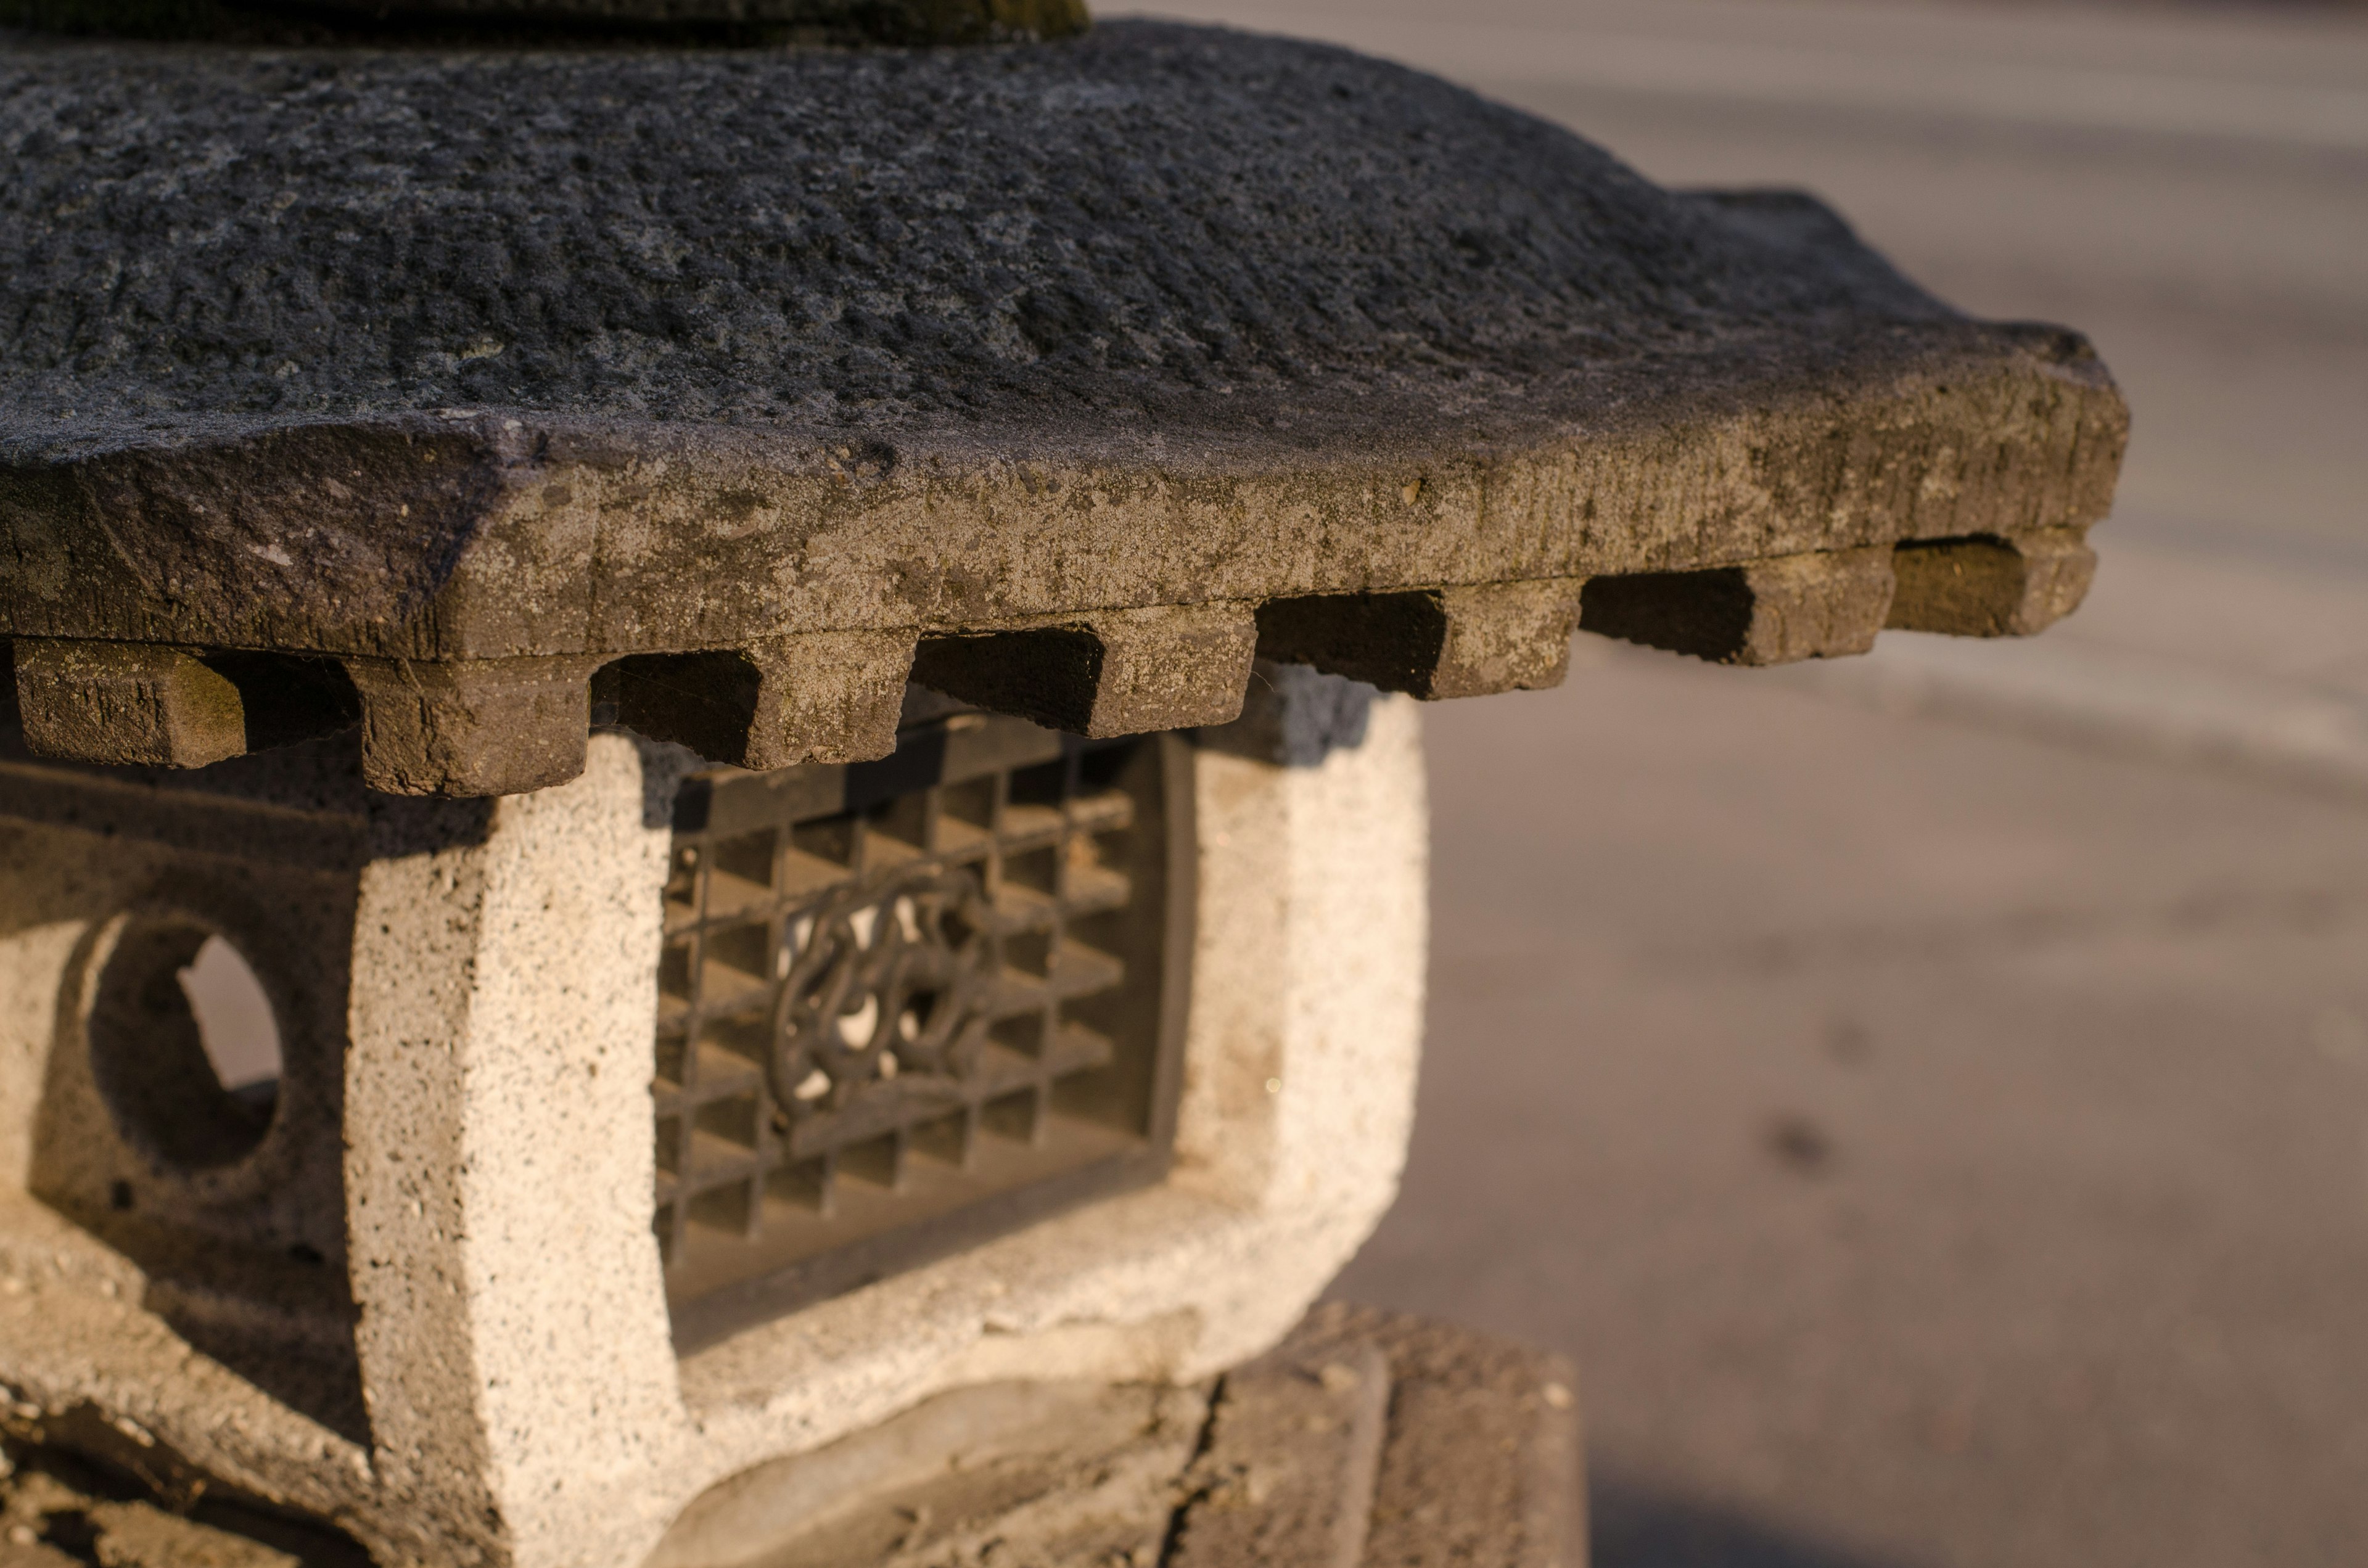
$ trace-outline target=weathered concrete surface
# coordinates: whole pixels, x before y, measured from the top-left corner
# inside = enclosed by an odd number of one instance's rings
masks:
[[[1326,48],[1180,27],[1124,23],[1063,44],[985,52],[190,51],[15,38],[0,59],[0,131],[14,153],[1,193],[0,635],[461,665],[454,691],[500,682],[504,661],[543,658],[564,686],[623,655],[722,655],[700,679],[754,692],[764,652],[820,633],[910,639],[942,665],[984,633],[1031,633],[1020,661],[1093,651],[1122,687],[1134,611],[1360,596],[1378,629],[1351,615],[1296,657],[1360,674],[1405,616],[1394,595],[1642,573],[1694,574],[1921,540],[2083,530],[2108,505],[2124,429],[2119,394],[2077,334],[1966,321],[1903,280],[1814,200],[1782,193],[1672,196],[1568,133],[1406,71]],[[442,761],[414,725],[369,722],[378,688],[357,674],[381,788],[479,794],[537,786],[574,759],[534,740],[518,762]],[[870,756],[881,738],[834,703],[794,713],[734,694],[704,739],[732,760]],[[1460,643],[1501,654],[1438,681],[1419,666],[1395,679],[1429,695],[1511,688],[1552,676],[1555,626],[1527,610]],[[1086,726],[1198,723],[1237,697],[1238,650],[1163,701],[1144,684],[1076,703]],[[795,665],[828,684],[882,687],[874,664],[813,648]]]
[[[1864,550],[1782,558],[1709,573],[1659,573],[1595,579],[1583,591],[1584,623],[1589,630],[1716,662],[1757,665],[1867,653],[1885,624],[1923,626],[1936,603],[1951,610],[1956,602],[1924,594],[1901,602],[1896,595],[1895,558],[1958,550],[1958,545],[1905,546],[1900,551]],[[2002,625],[2024,598],[2020,577],[2008,584],[1991,574],[1975,577],[1962,597],[1979,600]],[[2019,561],[2018,546],[1998,540],[1988,547],[1993,552]]]
[[[1577,1413],[1568,1363],[1543,1352],[1443,1324],[1326,1305],[1269,1355],[1194,1386],[1042,1381],[993,1383],[949,1392],[817,1451],[757,1469],[714,1487],[688,1508],[643,1568],[1107,1568],[1115,1562],[1181,1568],[1413,1568],[1482,1563],[1515,1568],[1574,1568],[1583,1562]],[[159,1494],[133,1474],[47,1446],[17,1443],[0,1460],[0,1568],[58,1568],[96,1560],[116,1568],[361,1568],[368,1559],[336,1533],[216,1497]]]
[[[760,1467],[713,1488],[690,1505],[643,1568],[990,1568],[1005,1562],[1055,1565],[1158,1562],[1188,1472],[1210,1424],[1210,1385],[1030,1381],[989,1384],[949,1392],[814,1453]]]
[[[11,1443],[0,1449],[0,1568],[73,1568],[96,1562],[113,1568],[370,1568],[368,1556],[335,1530],[219,1497],[161,1494],[129,1470],[98,1463],[55,1444]]]
[[[1452,1564],[1572,1568],[1584,1562],[1577,1415],[1571,1369],[1561,1358],[1452,1325],[1330,1304],[1316,1310],[1275,1349],[1195,1389],[1042,1383],[993,1385],[948,1394],[825,1449],[737,1477],[694,1503],[651,1558],[647,1568],[979,1568],[1008,1562],[1065,1568],[1123,1562],[1178,1568],[1447,1568]]]
[[[199,767],[245,753],[245,722],[239,692],[229,679],[196,658],[177,650],[134,644],[54,640],[27,643],[15,653],[15,671],[20,709],[30,721],[25,742],[39,753],[117,764]]]
[[[1332,1303],[1320,1307],[1280,1347],[1224,1379],[1167,1562],[1178,1568],[1233,1568],[1244,1564],[1447,1568],[1449,1564],[1487,1563],[1514,1568],[1575,1568],[1585,1562],[1583,1512],[1574,1483],[1581,1460],[1572,1368],[1560,1357],[1449,1325]]]
[[[2055,622],[2083,602],[2095,572],[2096,555],[2074,529],[2039,530],[2014,540],[1980,539],[1912,545],[1895,552],[1891,563],[1895,584],[1884,625],[1895,628],[1971,636],[2029,635]]]

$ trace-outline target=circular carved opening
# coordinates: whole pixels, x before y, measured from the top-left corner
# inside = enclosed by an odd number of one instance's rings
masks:
[[[225,937],[192,918],[176,915],[137,915],[126,919],[100,971],[87,1023],[92,1069],[99,1089],[126,1139],[165,1165],[197,1172],[229,1165],[251,1153],[265,1139],[277,1108],[282,1066],[280,1032],[269,1000],[251,964]]]

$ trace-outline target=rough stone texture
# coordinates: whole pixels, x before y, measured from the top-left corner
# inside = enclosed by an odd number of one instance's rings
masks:
[[[1566,673],[1571,633],[1579,613],[1578,584],[1552,580],[1449,588],[1413,593],[1318,596],[1275,601],[1260,608],[1258,645],[1269,660],[1302,665],[1385,689],[1433,699],[1557,686]]]
[[[1205,1385],[1008,1381],[951,1391],[815,1451],[763,1464],[709,1489],[684,1510],[642,1568],[1416,1568],[1429,1564],[1555,1568],[1584,1563],[1577,1421],[1568,1366],[1557,1358],[1440,1324],[1330,1305],[1317,1310],[1280,1348]],[[17,1446],[0,1463],[0,1568],[54,1568],[96,1559],[118,1568],[359,1568],[359,1550],[330,1533],[222,1500],[161,1497],[136,1478],[56,1448]]]
[[[200,767],[246,752],[244,708],[235,687],[221,674],[182,651],[144,645],[55,640],[28,642],[15,653],[15,670],[22,709],[28,721],[24,738],[36,752],[104,763]]]
[[[462,45],[614,40],[666,42],[802,43],[905,45],[1002,43],[1073,35],[1089,25],[1084,0],[0,0],[0,23],[77,34],[292,44],[365,40],[438,42]]]
[[[990,636],[941,638],[924,644],[911,669],[914,680],[964,701],[1092,737],[1230,722],[1238,716],[1261,630],[1247,605],[1221,604],[1112,612],[1084,627],[1052,626]]]
[[[571,785],[482,806],[379,799],[360,883],[348,1025],[345,1172],[361,1367],[375,1484],[369,1537],[384,1556],[426,1562],[632,1562],[666,1501],[638,1484],[684,1443],[658,1255],[645,1219],[655,1186],[648,1090],[669,820],[645,809],[645,759],[630,741],[604,735],[585,775]]]
[[[334,1521],[386,1565],[618,1568],[639,1561],[693,1497],[751,1467],[813,1450],[949,1390],[1017,1378],[1190,1384],[1259,1352],[1288,1330],[1394,1197],[1407,1131],[1422,1012],[1425,810],[1416,709],[1402,699],[1372,702],[1357,744],[1318,748],[1309,767],[1203,747],[1193,759],[1200,914],[1173,1166],[1167,1180],[1084,1207],[677,1357],[650,1225],[653,1073],[662,903],[672,792],[689,754],[604,732],[582,778],[500,801],[416,800],[366,788],[366,759],[350,735],[187,771],[75,768],[42,762],[0,741],[0,1422],[20,1437],[105,1451],[184,1497],[211,1495]],[[284,1028],[281,1111],[251,1153],[197,1172],[158,1163],[137,1118],[93,1081],[86,1037],[126,920],[222,931],[255,962]],[[1280,716],[1277,733],[1346,741],[1339,682],[1298,672],[1325,707],[1319,722]]]
[[[685,1510],[643,1568],[995,1568],[1001,1564],[1154,1564],[1171,1529],[1184,1480],[1210,1423],[1208,1387],[1033,1381],[996,1383],[951,1392],[814,1453],[775,1461],[713,1487]]]
[[[0,1443],[0,1568],[68,1568],[99,1562],[108,1568],[368,1568],[369,1559],[356,1545],[331,1530],[222,1498],[172,1494],[127,1469],[98,1463],[57,1443],[39,1440]]]
[[[1484,1562],[1516,1568],[1579,1568],[1586,1561],[1584,1513],[1576,1482],[1582,1465],[1573,1368],[1562,1358],[1425,1321],[1333,1306],[1311,1319],[1309,1338],[1330,1334],[1339,1342],[1377,1341],[1387,1354],[1393,1382],[1391,1417],[1376,1484],[1376,1502],[1363,1561],[1372,1568],[1440,1568]]]
[[[884,756],[894,748],[896,730],[912,691],[907,678],[915,661],[916,637],[907,632],[814,632],[757,642],[743,650],[700,655],[632,657],[610,663],[592,677],[592,699],[614,703],[618,721],[645,734],[669,737],[713,761],[761,771],[807,762]],[[829,737],[837,744],[818,746],[814,737]]]
[[[1953,559],[1959,545],[1907,547],[1901,551],[1869,549],[1786,557],[1700,574],[1651,574],[1594,579],[1582,590],[1580,624],[1588,630],[1721,663],[1764,665],[1866,653],[1886,623],[1931,630],[1919,605],[1891,619],[1895,597],[1894,561],[1897,554],[1940,551]],[[2007,604],[2022,602],[2022,585],[1990,574],[1975,579],[1961,596],[2003,616]],[[1974,548],[2015,559],[2015,547],[1998,542]]]
[[[1575,1568],[1586,1561],[1577,1420],[1571,1369],[1563,1358],[1453,1326],[1338,1305],[1318,1307],[1272,1352],[1226,1371],[1206,1389],[1044,1383],[999,1384],[953,1392],[823,1449],[759,1468],[712,1489],[683,1513],[647,1568],[981,1568],[998,1563],[1087,1568],[1123,1562],[1175,1568],[1403,1568],[1480,1564],[1519,1568]]]
[[[1977,539],[1914,545],[1894,552],[1893,565],[1897,585],[1885,625],[1895,628],[1976,636],[2030,635],[2072,611],[2083,599],[2095,572],[2096,557],[2078,529],[2050,529],[2008,539]]]
[[[28,766],[20,748],[0,746],[0,1382],[45,1358],[41,1346],[61,1333],[95,1346],[121,1334],[123,1364],[100,1355],[79,1394],[137,1424],[154,1395],[142,1382],[195,1354],[209,1372],[180,1377],[187,1393],[222,1397],[222,1422],[197,1454],[237,1456],[251,1443],[343,1460],[365,1427],[347,1283],[346,1208],[339,1169],[344,1098],[341,1050],[360,843],[353,769],[312,773],[287,751],[176,777],[209,785],[162,792],[131,771],[67,773]],[[165,1073],[175,1041],[163,1034],[130,1040],[128,1116],[111,1114],[100,1043],[109,973],[133,927],[187,923],[222,933],[248,957],[274,1000],[283,1053],[278,1112],[262,1140],[233,1161],[166,1176],[157,1136],[183,1131],[199,1108]],[[168,1344],[176,1358],[133,1371]],[[274,802],[260,810],[240,790]]]
[[[1170,1535],[1174,1545],[1162,1568],[1235,1568],[1247,1564],[1305,1564],[1309,1568],[1356,1568],[1362,1562],[1375,1505],[1375,1487],[1393,1393],[1387,1357],[1372,1343],[1334,1343],[1311,1355],[1308,1346],[1292,1342],[1227,1375],[1190,1481],[1192,1489]]]
[[[321,729],[362,708],[381,786],[465,794],[527,788],[579,763],[556,692],[519,734],[520,760],[477,759],[476,694],[529,657],[569,684],[624,657],[677,660],[667,678],[707,692],[682,727],[651,731],[730,756],[854,758],[883,749],[874,705],[764,698],[768,683],[878,694],[908,641],[930,670],[962,653],[981,691],[1059,692],[1060,722],[1085,727],[1209,722],[1240,697],[1237,637],[1212,635],[1206,667],[1166,688],[1123,653],[1151,610],[1334,602],[1260,615],[1260,631],[1324,623],[1330,667],[1436,697],[1540,682],[1558,668],[1556,604],[1591,577],[1668,574],[1679,622],[1759,562],[1930,541],[2076,536],[2107,509],[2126,423],[2112,381],[2075,333],[1968,321],[1908,285],[1805,196],[1663,192],[1568,133],[1411,72],[1317,45],[1132,22],[1062,43],[985,51],[191,50],[13,38],[0,53],[0,637],[109,642],[335,658],[361,691],[319,701]],[[1987,571],[1965,579],[1950,629],[2030,631],[2070,601]],[[367,672],[448,665],[456,718],[368,717],[429,687]],[[1454,625],[1442,667],[1394,671],[1423,615]],[[1842,651],[1848,641],[1777,639],[1769,656]]]
[[[478,796],[526,792],[565,782],[583,772],[591,711],[592,660],[526,658],[450,665],[416,660],[347,660],[343,665],[359,697],[363,774],[370,788],[390,793]]]

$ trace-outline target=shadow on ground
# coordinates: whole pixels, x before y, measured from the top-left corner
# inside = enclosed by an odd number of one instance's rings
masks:
[[[1865,1556],[1756,1519],[1734,1508],[1691,1497],[1595,1467],[1588,1476],[1591,1568],[1905,1568],[1895,1562]]]

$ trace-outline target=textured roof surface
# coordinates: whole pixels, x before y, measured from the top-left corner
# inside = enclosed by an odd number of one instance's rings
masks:
[[[206,40],[276,45],[398,41],[535,46],[553,41],[669,43],[970,44],[1071,36],[1090,25],[1084,0],[0,0],[0,24],[76,35]]]
[[[1057,44],[943,51],[274,50],[9,40],[0,54],[0,635],[434,662],[722,651],[825,631],[942,638],[1099,612],[1271,600],[1714,569],[1807,553],[2085,528],[2108,504],[2125,417],[2110,381],[2075,334],[1970,323],[1907,284],[1814,201],[1783,195],[1673,196],[1570,133],[1419,74],[1331,48],[1181,26],[1126,22]]]
[[[0,205],[0,320],[8,323],[5,416],[15,452],[70,449],[158,434],[484,405],[584,416],[876,433],[968,421],[1075,423],[1077,435],[1122,436],[1147,416],[1237,430],[1244,392],[1330,422],[1373,398],[1404,415],[1520,421],[1549,394],[1613,396],[1670,373],[1669,358],[1733,354],[1738,334],[1772,333],[1782,344],[1950,316],[1866,253],[1835,242],[1810,257],[1788,235],[1668,195],[1570,133],[1417,74],[1328,48],[1182,27],[1121,23],[1062,46],[917,51],[400,52],[20,45],[0,68],[0,134],[12,163]]]

